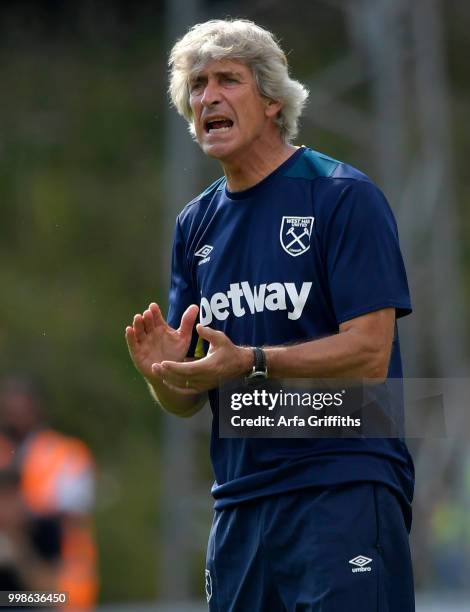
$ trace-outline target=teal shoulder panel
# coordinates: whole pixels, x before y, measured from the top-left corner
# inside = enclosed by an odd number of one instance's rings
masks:
[[[220,189],[223,185],[225,181],[225,176],[221,177],[215,181],[200,194],[194,199],[199,200],[203,199],[206,197],[210,196]]]
[[[286,177],[297,178],[314,179],[318,177],[326,177],[331,176],[334,171],[342,162],[321,153],[308,148],[307,147],[304,153],[288,170],[285,174]]]
[[[216,192],[224,187],[226,179],[224,175],[214,182],[201,193],[194,198],[186,204],[179,215],[180,220],[181,220],[191,213],[189,212],[194,210],[197,205],[203,202],[211,199]]]

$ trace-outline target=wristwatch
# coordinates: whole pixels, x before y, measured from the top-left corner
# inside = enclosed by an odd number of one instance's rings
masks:
[[[266,355],[262,348],[256,347],[252,347],[254,355],[254,364],[252,370],[246,378],[250,381],[259,381],[267,379],[268,375],[267,366]]]

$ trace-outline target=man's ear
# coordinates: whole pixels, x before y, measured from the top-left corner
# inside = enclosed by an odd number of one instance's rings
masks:
[[[270,99],[266,99],[265,104],[265,112],[267,117],[274,117],[279,113],[283,106],[282,102]]]

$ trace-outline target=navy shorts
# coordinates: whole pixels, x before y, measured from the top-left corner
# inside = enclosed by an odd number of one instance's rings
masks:
[[[413,578],[408,536],[409,523],[395,493],[385,485],[370,482],[325,489],[310,489],[258,500],[215,512],[208,545],[205,583],[210,612],[411,612],[415,611]]]

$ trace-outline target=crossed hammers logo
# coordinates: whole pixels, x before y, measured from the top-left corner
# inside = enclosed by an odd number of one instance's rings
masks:
[[[293,236],[293,240],[287,244],[285,248],[288,249],[295,243],[299,243],[302,249],[305,249],[305,245],[301,240],[305,235],[309,236],[309,232],[307,228],[304,228],[303,232],[299,235],[296,235],[294,227],[290,227],[290,228],[291,229],[287,230],[286,235],[288,235]]]

